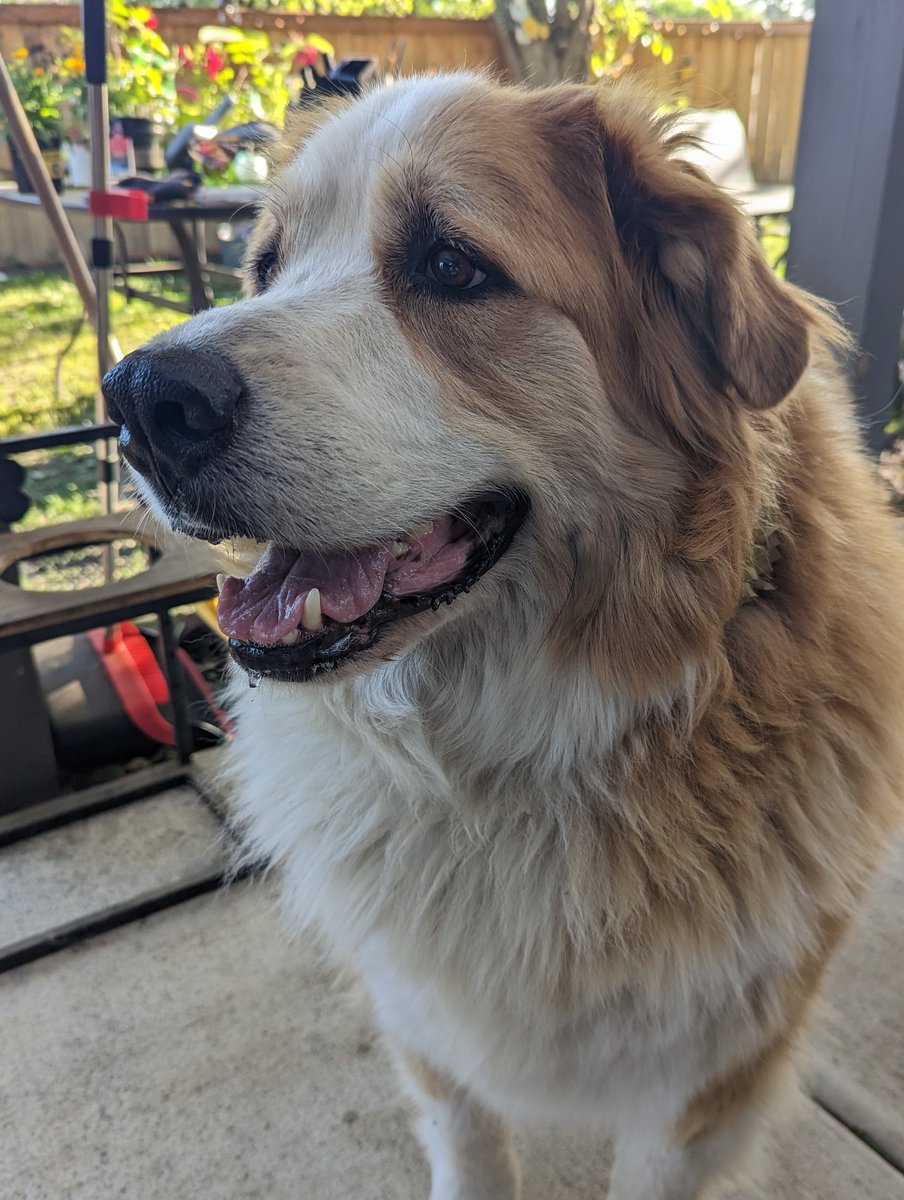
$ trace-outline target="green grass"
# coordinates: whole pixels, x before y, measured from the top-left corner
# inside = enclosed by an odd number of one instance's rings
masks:
[[[86,420],[93,417],[97,374],[96,345],[90,325],[82,319],[82,307],[75,287],[62,272],[36,271],[10,275],[0,286],[0,437]],[[134,300],[128,304],[120,294],[111,297],[111,327],[126,354],[185,317],[180,314]],[[184,298],[165,277],[160,293],[171,298]],[[62,361],[57,395],[56,378],[58,360],[78,328],[77,336]],[[229,299],[236,293],[224,283],[217,299]]]
[[[10,274],[0,285],[0,437],[93,420],[97,382],[96,344],[90,324],[83,319],[81,302],[74,286],[61,271],[33,271]],[[100,510],[94,487],[96,476],[92,447],[86,446],[28,454],[19,459],[27,471],[26,490],[33,504],[17,528],[30,528],[40,525],[90,516]],[[111,296],[111,326],[125,353],[137,348],[158,333],[187,318],[180,314],[116,295]],[[174,299],[185,299],[170,276],[156,282],[159,293]],[[219,303],[234,298],[236,288],[218,282],[213,286]],[[152,287],[148,279],[141,286]]]

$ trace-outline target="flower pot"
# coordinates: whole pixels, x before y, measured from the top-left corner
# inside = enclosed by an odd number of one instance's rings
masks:
[[[62,147],[66,166],[66,180],[69,186],[76,188],[91,188],[91,161],[90,150],[87,144],[64,142]]]
[[[64,167],[59,138],[50,138],[43,135],[36,137],[43,159],[56,191],[62,193],[64,186]],[[13,171],[19,192],[25,194],[33,194],[35,190],[24,164],[20,158],[13,139],[8,134],[7,138]]]
[[[123,134],[132,141],[134,147],[136,170],[144,172],[162,171],[165,167],[164,148],[164,139],[166,135],[166,127],[159,122],[146,118],[111,116],[111,128],[117,123],[121,125]]]

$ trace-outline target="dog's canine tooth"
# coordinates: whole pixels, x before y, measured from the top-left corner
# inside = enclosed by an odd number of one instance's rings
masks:
[[[291,646],[295,644],[299,641],[301,636],[300,632],[297,628],[292,630],[280,639],[280,644],[287,646]]]
[[[409,532],[409,537],[417,539],[423,538],[433,532],[434,524],[430,521],[418,525],[412,528]]]
[[[393,556],[398,559],[402,557],[409,552],[410,548],[409,544],[405,541],[399,540],[395,540],[391,545],[390,549]]]
[[[216,577],[216,583],[218,592],[221,592],[227,576],[223,573],[218,573]]]
[[[308,593],[303,607],[301,623],[304,628],[310,631],[319,630],[322,624],[322,617],[319,588],[312,588]]]

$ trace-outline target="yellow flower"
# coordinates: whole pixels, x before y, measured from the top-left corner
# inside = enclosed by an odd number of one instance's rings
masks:
[[[76,72],[83,72],[85,65],[84,60],[80,57],[70,56],[64,60],[64,64],[69,71]]]
[[[526,36],[532,41],[541,40],[547,40],[550,35],[550,30],[549,25],[539,22],[533,16],[529,16],[521,22],[521,28]]]
[[[25,47],[19,47],[14,53],[15,58],[23,59],[28,57],[29,53],[28,49]]]

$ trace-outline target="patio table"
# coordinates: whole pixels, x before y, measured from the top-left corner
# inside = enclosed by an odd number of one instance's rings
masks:
[[[176,240],[181,258],[174,262],[129,265],[126,249],[127,245],[123,226],[132,222],[117,219],[114,223],[119,255],[117,288],[129,298],[136,298],[158,306],[194,313],[210,308],[215,301],[208,281],[211,274],[237,279],[240,273],[235,269],[211,265],[207,262],[205,224],[207,220],[229,221],[243,217],[253,217],[263,195],[261,188],[235,185],[215,188],[201,188],[190,200],[168,201],[149,204],[147,221],[168,223]],[[150,274],[175,270],[184,271],[188,287],[189,299],[187,304],[149,293],[132,285],[129,276]],[[19,193],[13,184],[0,185],[0,204],[41,209],[37,195]],[[60,195],[64,210],[88,213],[88,194],[86,190],[72,189]]]

